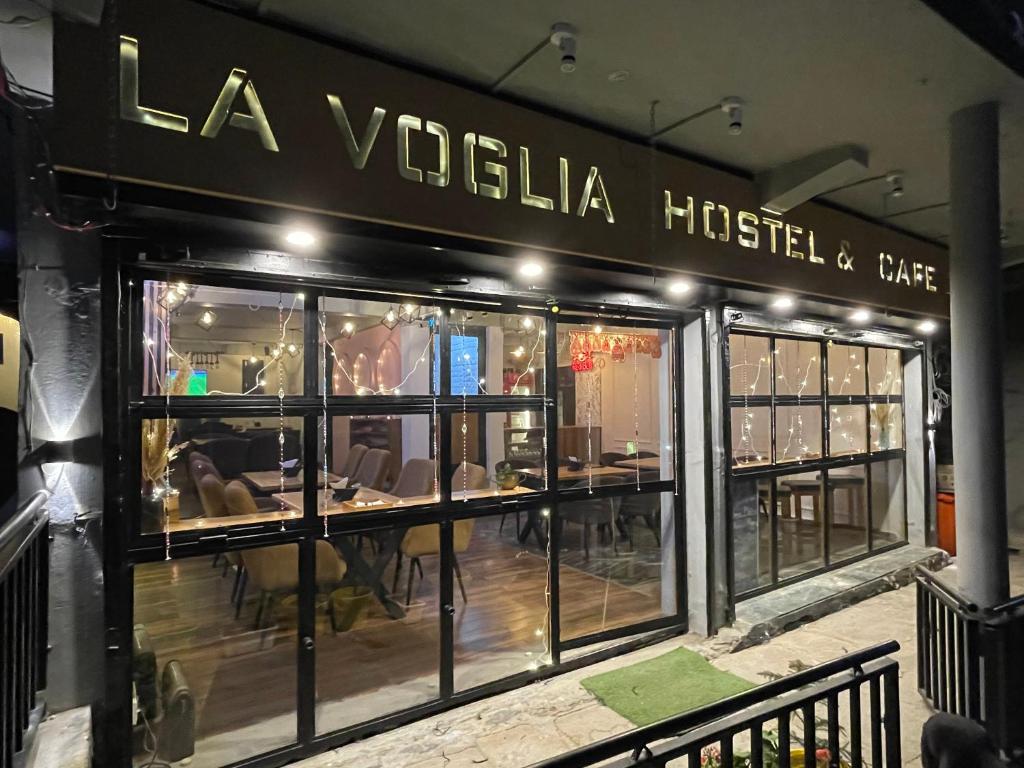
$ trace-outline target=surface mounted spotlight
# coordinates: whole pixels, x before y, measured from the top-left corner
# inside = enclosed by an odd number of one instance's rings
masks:
[[[210,330],[216,322],[217,317],[216,313],[209,309],[204,309],[200,314],[196,321],[197,324],[205,330]]]
[[[285,238],[288,243],[300,247],[310,247],[316,243],[316,237],[309,231],[301,229],[296,229],[288,232]]]
[[[530,278],[537,277],[543,274],[544,270],[542,265],[535,261],[528,261],[519,266],[519,274],[524,277]]]
[[[730,135],[738,135],[742,133],[743,127],[743,108],[744,104],[743,100],[738,97],[732,96],[722,100],[720,104],[721,110],[727,114],[729,122],[728,127],[728,131]]]

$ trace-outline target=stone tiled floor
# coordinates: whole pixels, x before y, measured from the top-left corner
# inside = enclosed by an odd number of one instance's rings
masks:
[[[334,751],[302,763],[303,768],[358,766],[365,768],[454,768],[482,765],[498,768],[518,768],[630,728],[631,723],[602,705],[580,686],[582,678],[651,658],[683,645],[708,655],[716,666],[760,683],[763,673],[787,674],[793,661],[814,664],[891,638],[902,645],[896,657],[901,667],[902,746],[905,766],[919,766],[921,727],[931,712],[917,693],[915,675],[915,591],[911,587],[886,592],[770,639],[764,644],[729,653],[743,632],[731,629],[710,640],[688,635],[461,708]],[[1012,567],[1016,592],[1024,592],[1024,558],[1017,557]],[[946,570],[955,578],[955,566]]]

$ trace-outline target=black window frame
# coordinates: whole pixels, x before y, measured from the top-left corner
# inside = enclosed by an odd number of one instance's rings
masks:
[[[729,543],[728,581],[730,594],[739,602],[904,545],[908,542],[907,502],[907,427],[904,397],[906,384],[902,379],[899,395],[871,395],[868,366],[870,349],[896,350],[900,355],[900,371],[907,365],[907,350],[902,346],[842,337],[836,338],[824,333],[800,333],[739,322],[730,323],[725,330],[722,356],[725,448],[728,471],[725,486],[725,503]],[[815,471],[820,473],[822,516],[822,564],[786,578],[780,578],[777,486],[776,477]],[[770,582],[740,592],[736,590],[732,511],[732,484],[734,479],[770,479]],[[866,551],[833,560],[831,540],[833,494],[829,492],[829,471],[864,466],[865,477],[866,527]],[[903,476],[903,527],[900,540],[875,546],[871,466],[893,459],[901,460]],[[821,455],[815,459],[777,462],[776,407],[781,406],[813,406],[819,408],[821,423]],[[776,395],[775,350],[778,339],[818,343],[820,388],[817,395]],[[731,365],[731,337],[735,334],[769,339],[770,394],[754,396],[732,394]],[[767,463],[747,466],[733,464],[732,414],[734,407],[768,407],[770,416],[770,459]],[[829,392],[828,349],[832,343],[864,349],[864,395],[836,395]],[[862,405],[865,409],[866,451],[861,453],[830,455],[830,408],[835,405]],[[871,404],[895,404],[901,408],[901,448],[871,451]]]
[[[451,466],[451,417],[465,409],[479,413],[533,410],[544,413],[547,487],[534,493],[495,499],[451,500],[451,476],[440,471],[441,501],[397,510],[328,516],[327,534],[332,537],[403,524],[439,524],[441,528],[441,631],[440,696],[437,700],[328,733],[315,732],[315,650],[298,648],[297,735],[292,745],[237,763],[252,766],[313,754],[360,738],[365,734],[404,723],[614,655],[653,638],[687,632],[685,496],[683,467],[682,342],[683,314],[631,307],[592,307],[580,302],[563,308],[606,318],[608,323],[669,329],[671,341],[671,391],[673,417],[673,479],[595,487],[592,496],[622,496],[655,492],[673,492],[674,542],[661,545],[674,548],[676,613],[567,640],[560,634],[558,503],[584,497],[586,490],[557,488],[557,330],[567,317],[517,296],[488,296],[485,301],[453,292],[420,294],[417,298],[440,308],[441,391],[435,395],[326,396],[326,415],[438,413],[439,467]],[[223,416],[297,416],[303,418],[303,456],[316,456],[325,397],[319,391],[319,338],[318,316],[321,296],[352,296],[381,302],[386,279],[371,287],[350,285],[338,278],[311,279],[292,274],[255,277],[238,267],[126,262],[112,265],[106,274],[119,290],[104,293],[106,338],[117,340],[109,356],[118,362],[106,403],[117,408],[108,443],[108,478],[118,486],[117,494],[110,494],[105,520],[111,593],[121,597],[108,611],[109,630],[129,638],[134,615],[134,567],[140,564],[235,551],[291,542],[299,546],[300,585],[298,638],[315,638],[315,541],[324,536],[323,518],[316,514],[316,461],[303,463],[304,512],[295,518],[250,525],[145,533],[140,530],[141,473],[140,438],[143,418]],[[146,280],[174,283],[180,281],[241,290],[303,292],[303,392],[278,400],[277,395],[142,396],[143,285]],[[527,535],[551,534],[548,546],[550,650],[551,664],[464,690],[453,689],[454,652],[452,618],[445,608],[454,604],[452,523],[459,519],[518,512],[549,518],[547,528]],[[450,351],[449,308],[479,308],[485,305],[492,311],[544,317],[546,332],[543,395],[447,395]],[[107,689],[114,700],[130,700],[130,642],[113,649]],[[110,744],[122,765],[130,765],[130,738]],[[614,640],[624,643],[563,660],[561,654]],[[111,731],[127,736],[127,723],[110,723]]]

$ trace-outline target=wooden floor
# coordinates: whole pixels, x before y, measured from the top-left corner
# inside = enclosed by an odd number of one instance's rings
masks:
[[[275,719],[287,718],[283,744],[293,740],[296,696],[297,612],[295,596],[283,598],[274,608],[271,628],[255,631],[256,595],[250,592],[236,621],[230,598],[234,572],[212,567],[209,556],[141,565],[136,568],[135,623],[144,625],[154,644],[160,671],[170,659],[179,659],[196,699],[198,740]],[[374,601],[349,631],[334,633],[326,616],[326,597],[321,597],[317,609],[316,678],[318,733],[336,729],[437,698],[439,658],[438,557],[423,557],[423,579],[416,575],[411,607],[405,619],[393,620]],[[464,689],[528,669],[544,661],[547,648],[548,563],[536,545],[525,549],[517,543],[514,517],[510,515],[499,535],[500,515],[477,521],[468,550],[458,556],[468,599],[464,603],[455,583],[455,689]],[[577,550],[573,526],[567,526],[566,542],[572,547],[563,553],[560,580],[562,637],[575,637],[662,616],[660,549],[646,530],[635,533],[634,548],[620,541],[615,555],[608,542],[592,541],[589,560]],[[397,583],[401,601],[405,601],[406,565]],[[385,583],[391,587],[394,563],[389,566]]]

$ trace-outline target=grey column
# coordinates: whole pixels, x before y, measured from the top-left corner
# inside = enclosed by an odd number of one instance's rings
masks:
[[[1003,419],[1003,330],[999,187],[999,112],[997,103],[989,102],[959,110],[950,119],[950,199],[951,221],[950,248],[952,372],[952,421],[955,472],[957,541],[959,585],[965,596],[985,608],[1008,599],[1007,519]]]

